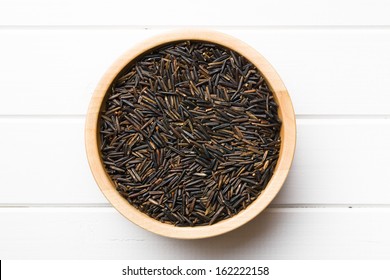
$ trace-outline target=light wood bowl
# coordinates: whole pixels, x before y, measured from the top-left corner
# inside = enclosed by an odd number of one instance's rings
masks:
[[[230,36],[212,31],[190,29],[172,32],[151,38],[133,47],[118,59],[108,70],[99,82],[91,100],[86,120],[85,134],[86,148],[89,164],[96,182],[105,196],[116,209],[125,217],[142,228],[163,236],[182,239],[195,239],[211,237],[228,232],[241,226],[254,218],[268,206],[280,190],[288,174],[294,155],[296,140],[296,127],[294,110],[288,92],[279,76],[270,64],[254,49],[248,45]],[[160,222],[148,216],[135,208],[117,192],[115,186],[105,170],[101,159],[99,147],[99,114],[105,100],[105,96],[112,83],[119,73],[135,59],[147,51],[168,43],[183,40],[191,40],[206,41],[221,45],[240,53],[255,65],[264,76],[273,92],[279,107],[279,116],[282,121],[280,155],[273,176],[259,197],[246,208],[233,217],[209,226],[183,227],[178,227]]]

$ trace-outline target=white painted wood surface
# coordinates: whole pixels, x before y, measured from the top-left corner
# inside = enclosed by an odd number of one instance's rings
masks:
[[[297,146],[295,158],[291,172],[282,190],[274,201],[274,205],[327,204],[363,205],[368,204],[390,204],[390,172],[388,172],[390,164],[390,149],[383,148],[390,143],[390,119],[314,119],[298,118],[297,123]],[[17,117],[0,119],[0,131],[6,131],[9,136],[0,138],[0,153],[6,160],[0,161],[0,169],[6,176],[0,177],[0,186],[12,186],[12,188],[0,188],[0,206],[20,205],[69,204],[78,205],[82,204],[105,205],[108,204],[93,180],[86,158],[83,139],[84,117],[44,117]]]
[[[390,31],[389,3],[385,0],[331,1],[286,0],[268,1],[241,1],[239,10],[236,1],[197,1],[193,13],[179,0],[156,1],[54,1],[0,0],[0,259],[37,258],[174,259],[233,259],[386,259],[390,258]],[[99,191],[88,168],[84,148],[84,118],[92,91],[107,67],[124,51],[141,40],[166,30],[184,26],[204,26],[226,32],[252,45],[267,58],[280,74],[290,92],[297,115],[298,131],[296,157],[290,174],[284,187],[269,209],[247,225],[229,234],[207,240],[183,241],[160,237],[136,227],[111,208]],[[145,17],[139,11],[147,8],[151,16]],[[173,12],[180,7],[181,13]]]
[[[390,28],[370,29],[354,29],[342,28],[338,29],[288,28],[269,28],[245,29],[220,28],[219,30],[237,37],[250,44],[263,54],[279,73],[291,95],[296,113],[319,115],[324,114],[353,115],[390,114],[390,68]],[[7,92],[0,104],[0,114],[10,115],[43,114],[75,114],[84,115],[93,90],[102,75],[118,56],[136,43],[153,35],[166,31],[166,29],[151,29],[111,28],[18,28],[0,29],[1,46],[0,59],[0,92]]]
[[[157,236],[130,223],[112,208],[46,208],[24,209],[16,208],[0,209],[0,223],[10,225],[3,228],[0,241],[1,255],[17,260],[22,253],[25,258],[46,258],[77,259],[83,258],[94,259],[291,259],[357,259],[388,258],[390,228],[385,222],[390,219],[390,209],[269,209],[250,223],[234,231],[216,238],[200,240],[176,240]]]
[[[185,4],[179,0],[167,0],[163,1],[153,0],[140,1],[136,3],[125,0],[113,0],[109,1],[99,0],[41,0],[37,1],[21,0],[1,0],[0,5],[0,24],[5,25],[108,25],[156,26],[167,25],[173,26],[180,25],[248,26],[253,25],[378,25],[389,24],[390,20],[388,16],[387,0],[332,0],[322,1],[300,0],[293,1],[285,0],[262,1],[243,0],[239,2],[232,0],[198,0],[194,3]]]

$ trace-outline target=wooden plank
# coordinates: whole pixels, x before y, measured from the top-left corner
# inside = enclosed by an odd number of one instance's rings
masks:
[[[141,229],[124,218],[112,208],[0,208],[0,223],[2,227],[0,234],[0,258],[5,259],[388,259],[390,252],[390,228],[387,222],[390,218],[390,209],[268,209],[246,225],[230,233],[212,239],[196,240],[177,240],[161,237]]]
[[[390,204],[390,174],[388,170],[390,163],[390,150],[387,145],[390,141],[390,119],[298,119],[297,149],[292,169],[285,185],[273,204]],[[5,132],[0,139],[1,168],[0,186],[0,205],[63,204],[96,204],[107,203],[94,182],[86,160],[83,135],[83,118],[47,118],[38,117],[34,118],[0,118],[0,131]]]
[[[313,204],[317,203],[326,204],[389,204],[390,200],[380,197],[388,192],[388,186],[390,182],[390,175],[388,171],[390,164],[390,149],[387,145],[390,141],[390,123],[389,119],[305,119],[299,119],[297,131],[297,147],[292,169],[286,182],[278,197],[274,200],[274,204]]]
[[[251,30],[231,29],[224,31],[250,44],[266,57],[279,73],[289,90],[297,114],[324,115],[330,114],[351,115],[390,114],[390,80],[388,79],[390,66],[390,29],[377,30],[323,29],[260,29]],[[125,50],[144,39],[162,31],[158,30],[106,29],[102,28],[94,29],[64,29],[0,30],[2,41],[0,56],[0,92],[4,92],[0,106],[0,115],[40,115],[85,114],[94,88],[107,68]]]
[[[336,0],[324,1],[297,0],[292,2],[287,0],[263,1],[253,1],[247,0],[238,2],[232,0],[216,1],[198,0],[196,4],[184,5],[180,0],[173,0],[159,1],[155,0],[132,2],[123,0],[103,1],[79,1],[75,0],[65,1],[58,0],[54,1],[44,0],[39,1],[17,0],[2,0],[0,4],[0,25],[130,25],[134,26],[165,25],[235,25],[239,26],[258,25],[383,25],[390,24],[386,0],[374,0],[340,1]]]
[[[72,202],[77,203],[105,203],[106,201],[95,184],[87,163],[83,135],[83,119],[63,119],[59,118],[47,119],[38,118],[34,119],[21,118],[8,120],[0,119],[0,127],[8,133],[1,135],[0,146],[2,176],[0,176],[0,185],[5,187],[0,188],[0,200],[6,204],[46,203],[51,204]]]

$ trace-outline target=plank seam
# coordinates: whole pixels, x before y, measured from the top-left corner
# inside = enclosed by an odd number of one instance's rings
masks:
[[[368,119],[373,120],[385,120],[390,119],[390,114],[296,114],[296,119],[300,119],[307,120],[311,119],[316,120],[336,119],[355,120],[360,120],[360,119],[364,120]],[[83,119],[87,116],[84,114],[11,114],[0,114],[0,119],[60,119]]]
[[[186,28],[202,28],[224,30],[301,30],[336,30],[340,31],[347,30],[383,30],[387,31],[390,30],[390,25],[241,25],[243,26],[235,25],[138,25],[65,25],[13,25],[0,24],[0,31],[3,30],[58,30],[101,30],[136,30],[138,31],[175,29]]]
[[[298,209],[296,208],[305,209],[367,209],[379,209],[381,208],[390,209],[390,204],[272,204],[267,207],[270,209]],[[107,203],[61,203],[53,204],[45,203],[41,204],[37,203],[22,204],[18,203],[19,204],[0,204],[0,208],[113,208],[111,204]]]

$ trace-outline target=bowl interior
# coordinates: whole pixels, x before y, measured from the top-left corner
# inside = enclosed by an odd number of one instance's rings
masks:
[[[295,116],[292,104],[285,86],[272,66],[254,49],[244,43],[225,34],[202,30],[183,30],[154,37],[131,49],[115,62],[102,78],[93,95],[87,116],[85,136],[86,140],[86,148],[89,164],[95,179],[100,189],[113,206],[123,215],[136,224],[152,232],[169,237],[185,239],[194,239],[215,236],[230,231],[248,222],[261,212],[272,200],[280,190],[287,176],[294,154],[296,137]],[[106,102],[108,92],[118,76],[131,67],[136,59],[148,52],[165,45],[186,40],[210,42],[237,52],[254,64],[263,76],[273,93],[275,99],[279,106],[278,114],[282,122],[280,134],[281,138],[281,144],[278,161],[273,175],[265,188],[255,201],[251,203],[248,207],[232,217],[209,226],[181,227],[163,223],[152,218],[135,208],[117,192],[113,182],[105,170],[101,157],[100,146],[99,127],[100,113]]]

